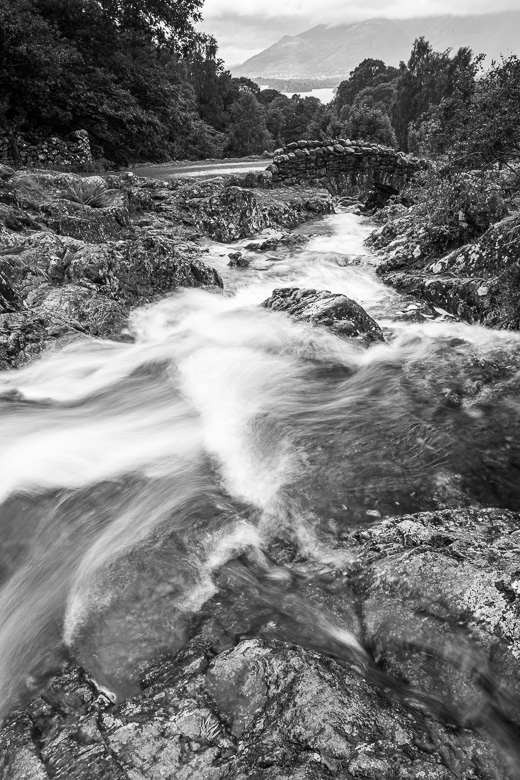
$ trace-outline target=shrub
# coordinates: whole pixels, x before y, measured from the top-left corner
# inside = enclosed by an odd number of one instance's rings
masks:
[[[412,213],[429,237],[431,243],[441,250],[464,244],[476,238],[486,231],[491,225],[505,217],[508,212],[508,200],[500,172],[494,170],[462,171],[448,170],[437,164],[418,174],[404,193],[413,203]]]
[[[475,79],[476,69],[480,63],[480,57],[469,65],[464,78],[453,93],[432,110],[415,132],[417,142],[425,153],[433,155],[444,154],[449,156],[452,164],[460,169],[491,168],[497,164],[512,168],[520,162],[520,58],[512,55],[493,65],[481,79]]]
[[[362,140],[379,143],[395,148],[396,144],[396,138],[389,119],[388,115],[376,107],[367,107],[362,105],[354,107],[350,110],[348,118],[344,125],[344,133],[345,137],[355,140]]]
[[[113,205],[117,190],[113,189],[109,189],[104,181],[98,177],[91,177],[93,178],[75,179],[67,183],[60,195],[61,199],[70,201],[94,208],[104,208]]]

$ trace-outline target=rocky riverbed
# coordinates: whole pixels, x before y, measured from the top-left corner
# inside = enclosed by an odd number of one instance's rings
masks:
[[[220,241],[233,241],[271,227],[287,229],[333,209],[328,194],[302,189],[291,193],[229,186],[221,179],[200,183],[184,180],[166,181],[139,178],[130,173],[118,176],[82,178],[77,175],[47,171],[16,172],[4,166],[0,171],[0,368],[18,367],[53,345],[59,346],[83,335],[124,339],[129,310],[182,287],[220,287],[219,275],[204,264],[198,242],[204,235]]]
[[[36,699],[9,718],[0,736],[2,776],[16,780],[59,778],[280,778],[324,779],[329,777],[426,779],[517,777],[518,764],[516,722],[518,688],[518,557],[520,550],[520,515],[486,508],[422,513],[379,521],[342,541],[351,561],[338,568],[294,564],[301,583],[267,584],[263,593],[247,588],[248,578],[232,564],[220,571],[221,589],[240,587],[240,601],[229,611],[218,596],[206,605],[201,626],[179,654],[155,658],[139,674],[139,693],[114,706],[90,676],[70,663],[52,677]],[[332,643],[285,629],[286,637],[279,638],[266,605],[274,597],[294,611],[312,596],[325,614],[347,623],[370,653],[366,658],[348,664]],[[258,615],[258,600],[264,608],[265,624],[251,626],[250,615]]]
[[[520,404],[520,340],[516,334],[484,329],[475,323],[511,328],[511,297],[500,295],[518,251],[515,214],[489,229],[477,242],[439,257],[429,255],[399,209],[369,239],[373,255],[362,244],[373,228],[343,209],[333,217],[334,204],[326,192],[309,189],[246,188],[230,180],[161,182],[123,175],[83,180],[70,174],[10,171],[0,170],[0,369],[0,398],[6,435],[28,449],[6,450],[0,572],[4,582],[0,605],[8,614],[0,634],[0,671],[12,678],[3,687],[13,699],[0,734],[0,776],[6,780],[88,779],[307,780],[347,779],[514,780],[520,776],[520,568]],[[176,451],[200,417],[203,442]],[[49,471],[31,456],[38,441]]]

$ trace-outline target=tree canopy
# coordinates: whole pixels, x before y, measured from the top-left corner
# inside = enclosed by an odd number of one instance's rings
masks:
[[[19,133],[31,141],[83,128],[88,131],[95,156],[114,163],[254,154],[304,138],[333,138],[346,135],[356,139],[375,140],[404,149],[436,154],[449,153],[455,159],[506,163],[520,154],[519,111],[520,68],[518,58],[508,57],[479,79],[481,60],[467,48],[437,53],[422,37],[415,41],[408,61],[394,69],[378,59],[364,59],[339,86],[334,100],[327,107],[314,97],[296,94],[289,96],[271,88],[262,90],[251,78],[234,78],[218,58],[216,41],[197,29],[204,0],[11,0],[0,5],[0,130],[14,141]]]
[[[514,54],[496,63],[480,78],[475,78],[479,62],[474,60],[465,63],[461,78],[452,91],[425,118],[418,130],[419,142],[423,144],[421,151],[428,154],[444,154],[451,164],[461,168],[489,167],[497,164],[504,166],[520,161],[520,60]]]
[[[292,101],[272,89],[266,99],[255,82],[245,77],[233,78],[218,58],[216,41],[197,29],[204,0],[12,0],[0,6],[0,129],[13,139],[20,133],[31,142],[50,135],[64,136],[82,127],[88,131],[95,156],[121,165],[133,161],[255,153],[306,136],[308,123],[320,105],[317,100],[295,97]]]

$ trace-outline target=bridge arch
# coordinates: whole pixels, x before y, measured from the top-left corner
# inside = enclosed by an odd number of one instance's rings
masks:
[[[377,144],[345,139],[335,139],[331,141],[316,141],[300,140],[275,151],[273,162],[267,169],[272,175],[273,184],[293,185],[298,184],[313,184],[325,187],[335,194],[351,194],[357,196],[367,195],[371,190],[378,189],[390,193],[399,193],[413,173],[422,165],[420,161],[394,149]]]

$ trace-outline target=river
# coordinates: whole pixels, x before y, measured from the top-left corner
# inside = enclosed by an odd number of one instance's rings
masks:
[[[2,518],[0,614],[0,697],[4,712],[18,696],[31,694],[65,657],[80,661],[110,698],[119,699],[135,690],[135,674],[143,660],[159,652],[176,650],[189,638],[194,616],[216,592],[216,574],[227,562],[244,554],[275,578],[285,576],[265,554],[272,539],[288,539],[302,558],[337,566],[349,553],[336,543],[335,533],[386,515],[427,508],[436,483],[462,472],[470,496],[481,490],[479,448],[483,433],[478,396],[459,406],[445,402],[446,390],[462,383],[469,364],[474,368],[506,348],[517,371],[520,363],[519,336],[458,323],[441,311],[432,319],[415,322],[408,315],[416,306],[379,282],[364,240],[374,225],[355,214],[343,211],[298,229],[311,238],[303,248],[256,253],[249,268],[229,268],[227,254],[238,247],[207,242],[204,260],[218,269],[225,282],[225,294],[185,289],[133,314],[130,325],[133,342],[81,341],[19,370],[0,374],[0,458]],[[387,342],[367,349],[258,306],[274,289],[285,285],[345,293],[363,306],[383,327]],[[365,653],[350,625],[335,625],[309,604],[303,621],[313,623],[325,653],[331,640],[363,659]],[[506,469],[503,488],[518,503],[518,486]],[[518,418],[518,404],[507,403],[508,424]],[[494,425],[503,424],[498,400],[495,407]]]

